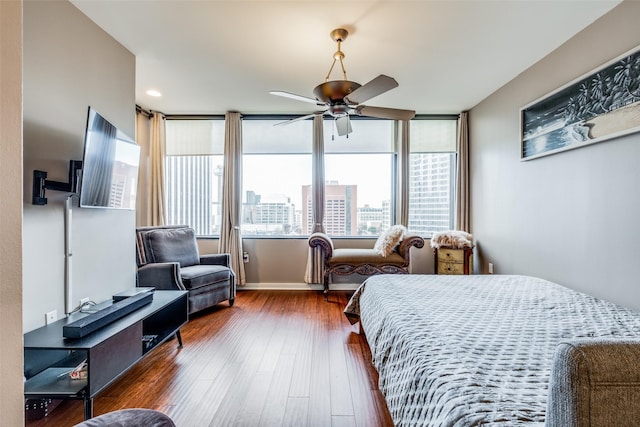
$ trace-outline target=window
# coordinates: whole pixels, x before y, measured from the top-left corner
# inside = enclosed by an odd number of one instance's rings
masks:
[[[393,130],[394,122],[389,120],[352,120],[353,131],[348,138],[342,137],[333,139],[329,137],[333,132],[333,120],[325,120],[324,132],[325,138],[325,210],[324,221],[325,231],[331,236],[363,236],[370,235],[377,236],[391,225],[393,208],[394,166],[395,159]],[[310,234],[310,228],[305,233]]]
[[[308,236],[313,226],[311,205],[312,157],[312,120],[301,120],[277,127],[284,119],[261,116],[244,116],[242,123],[243,140],[242,195],[243,208],[241,228],[243,236]],[[324,121],[325,149],[325,209],[324,224],[326,232],[333,236],[376,236],[396,222],[395,213],[396,200],[404,195],[398,194],[396,182],[398,151],[395,147],[394,122],[390,120],[366,119],[352,119],[353,132],[348,138],[335,136],[334,122],[329,118]],[[220,235],[224,138],[224,119],[195,120],[167,120],[166,185],[168,224],[187,224],[193,227],[198,235]],[[411,121],[408,178],[409,229],[425,236],[454,227],[457,119],[453,116],[442,118],[418,117]]]
[[[311,161],[312,139],[312,121],[304,120],[276,127],[284,119],[258,119],[244,118],[242,123],[243,141],[243,196],[242,235],[260,235],[281,236],[306,234],[303,228],[302,205],[305,188],[310,187],[312,168]]]
[[[454,228],[455,185],[456,167],[456,143],[457,121],[452,119],[411,120],[410,135],[409,178],[409,219],[408,228],[422,235],[429,236],[436,232]]]
[[[168,120],[166,122],[166,143],[165,184],[167,208],[167,223],[172,226],[185,224],[193,227],[197,235],[220,235],[224,139],[224,119],[192,120]]]

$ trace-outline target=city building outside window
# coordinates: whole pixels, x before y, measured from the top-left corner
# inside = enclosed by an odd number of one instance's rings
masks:
[[[302,210],[303,188],[311,184],[312,121],[302,120],[279,126],[284,119],[244,119],[242,124],[243,140],[243,210],[241,227],[243,236],[298,236],[307,234],[302,227]]]
[[[352,120],[353,132],[346,137],[330,137],[335,132],[333,120],[324,120],[325,148],[325,208],[324,221],[325,231],[332,236],[378,236],[391,225],[393,204],[395,159],[393,121],[387,120]],[[310,233],[310,226],[306,226],[306,232]],[[310,209],[310,198],[306,205]]]
[[[456,143],[457,121],[450,119],[428,119],[426,120],[412,120],[410,126],[409,183],[409,219],[408,228],[412,231],[427,237],[436,232],[454,228],[456,160]]]
[[[220,119],[194,120],[166,120],[165,184],[167,215],[167,225],[190,225],[197,235],[219,235],[221,222],[222,182],[224,143],[224,116]]]
[[[243,119],[243,193],[242,236],[308,236],[312,230],[311,187],[312,120],[304,120],[276,126],[282,119],[254,116]],[[394,140],[394,121],[369,119],[352,121],[353,131],[348,138],[337,136],[332,119],[326,119],[324,131],[325,143],[325,231],[332,236],[377,236],[395,222],[394,218],[396,193],[395,184],[397,153]],[[224,139],[224,118],[205,120],[167,120],[166,187],[168,224],[190,224],[200,236],[219,235],[221,210]],[[454,220],[457,120],[453,117],[442,119],[417,119],[411,120],[409,164],[409,229],[427,237],[435,232],[453,228]]]

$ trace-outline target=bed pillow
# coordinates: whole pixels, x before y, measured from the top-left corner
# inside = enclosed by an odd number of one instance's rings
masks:
[[[377,240],[374,246],[374,250],[384,257],[389,256],[402,239],[403,236],[406,231],[405,227],[401,225],[394,225],[385,231]]]

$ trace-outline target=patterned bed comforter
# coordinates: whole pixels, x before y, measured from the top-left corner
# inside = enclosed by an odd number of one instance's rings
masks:
[[[370,346],[374,365],[379,373],[379,387],[385,397],[396,426],[543,426],[547,400],[547,390],[553,353],[558,343],[576,338],[601,337],[640,338],[640,313],[635,312],[541,279],[523,276],[480,275],[476,276],[397,275],[381,275],[368,278],[355,293],[344,311],[352,323],[360,320]]]

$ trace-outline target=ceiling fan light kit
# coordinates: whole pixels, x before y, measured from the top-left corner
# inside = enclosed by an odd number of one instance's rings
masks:
[[[341,43],[348,37],[348,30],[341,28],[333,30],[330,34],[331,38],[339,45],[333,56],[333,61],[324,82],[318,85],[313,90],[316,99],[281,91],[270,91],[271,94],[311,103],[324,107],[324,111],[319,111],[284,122],[282,124],[300,120],[327,113],[334,117],[338,134],[344,136],[352,132],[349,117],[352,114],[392,120],[411,120],[415,115],[415,111],[380,107],[370,107],[360,104],[398,86],[397,80],[382,74],[363,85],[348,80],[343,61],[345,56],[341,49]],[[342,68],[343,80],[329,80],[332,71],[337,60]]]

